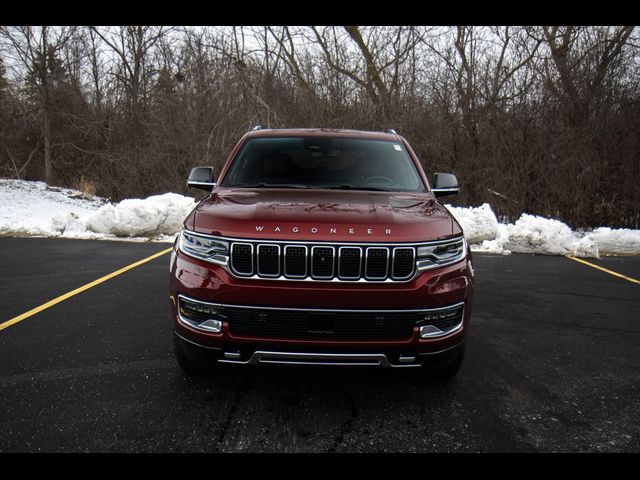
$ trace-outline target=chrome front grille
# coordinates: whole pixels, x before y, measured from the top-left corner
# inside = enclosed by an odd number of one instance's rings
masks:
[[[416,254],[414,246],[403,246],[357,245],[303,244],[272,242],[231,242],[230,269],[236,276],[275,279],[338,281],[406,281],[414,276],[416,265]]]

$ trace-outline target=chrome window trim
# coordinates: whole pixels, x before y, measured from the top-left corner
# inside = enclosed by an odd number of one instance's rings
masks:
[[[412,252],[412,263],[413,267],[409,275],[404,277],[399,277],[394,275],[394,271],[396,255],[396,250],[408,249],[411,247],[399,246],[393,247],[392,258],[391,271],[389,277],[395,280],[402,281],[406,281],[414,277],[416,273],[416,254],[417,256],[416,248],[411,248]]]
[[[230,246],[230,255],[229,259],[230,271],[235,275],[244,278],[246,278],[254,276],[254,248],[253,243],[243,242],[232,242]],[[251,249],[251,273],[245,273],[239,272],[235,269],[233,259],[233,251],[236,245],[249,245]]]
[[[293,244],[287,244],[284,248],[283,257],[284,261],[283,262],[283,274],[285,278],[290,279],[303,279],[307,277],[309,268],[308,269],[309,254],[309,250],[307,246],[300,244],[301,245]],[[303,275],[287,275],[287,249],[291,247],[304,248],[305,254],[304,253],[305,264],[305,270]]]
[[[335,272],[336,256],[335,247],[332,245],[314,245],[311,249],[311,274],[309,278],[316,280],[332,280],[335,276]],[[327,276],[318,276],[314,274],[313,264],[314,254],[314,250],[317,248],[332,248],[332,266],[331,275]]]
[[[274,243],[261,243],[257,245],[256,252],[256,274],[261,278],[276,278],[281,276],[280,260],[281,256],[281,245]],[[273,246],[277,247],[278,270],[276,274],[265,274],[260,272],[260,251],[261,247],[265,247],[266,246]]]
[[[433,188],[432,187],[431,192],[435,194],[438,193],[459,193],[459,187],[448,187],[446,188]]]
[[[187,181],[187,186],[195,185],[200,186],[205,186],[209,187],[214,188],[217,186],[217,183],[215,182],[192,181]]]
[[[389,275],[389,261],[390,251],[389,247],[384,247],[380,246],[378,247],[366,247],[365,252],[365,256],[364,273],[363,278],[370,281],[385,280]],[[385,266],[385,274],[380,277],[367,276],[367,270],[369,255],[369,250],[373,250],[386,250],[385,261],[386,259]]]
[[[341,280],[357,280],[364,277],[362,274],[362,257],[363,251],[362,247],[358,246],[340,246],[338,249],[338,263],[337,261],[338,269],[338,273],[337,277]],[[344,249],[357,249],[359,252],[358,275],[354,276],[341,276],[341,264],[340,260],[342,251]]]

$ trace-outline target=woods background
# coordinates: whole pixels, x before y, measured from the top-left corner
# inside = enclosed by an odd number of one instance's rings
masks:
[[[512,220],[524,212],[559,218],[575,228],[601,226],[640,227],[640,40],[635,27],[163,27],[141,26],[109,27],[0,27],[0,177],[45,180],[51,185],[69,186],[116,200],[169,191],[186,193],[186,178],[192,166],[213,165],[220,168],[237,139],[255,123],[267,127],[328,127],[379,130],[393,128],[408,139],[430,175],[437,170],[458,175],[462,193],[453,202],[464,205],[489,202],[502,218]]]

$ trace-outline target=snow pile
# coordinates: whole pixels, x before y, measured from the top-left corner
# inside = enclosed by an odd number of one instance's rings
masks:
[[[43,182],[0,179],[0,235],[9,233],[23,235],[46,236],[58,236],[58,228],[51,223],[54,216],[65,215],[85,216],[91,214],[107,201],[98,197],[86,197],[80,192],[73,190],[55,187],[49,187]]]
[[[506,254],[513,252],[558,255],[572,255],[580,257],[598,257],[602,255],[640,255],[640,230],[601,228],[582,233],[573,231],[561,221],[523,213],[514,224],[493,224],[488,218],[496,218],[487,203],[479,207],[447,207],[458,221],[465,232],[465,236],[473,251]]]
[[[596,244],[600,254],[619,255],[636,255],[640,254],[640,230],[622,229],[613,229],[606,227],[599,227],[592,231],[585,234],[585,240],[589,240]]]
[[[131,199],[112,204],[99,197],[88,197],[77,191],[49,186],[41,182],[0,179],[0,235],[59,236],[69,238],[122,239],[137,241],[159,241],[172,242],[184,219],[197,204],[193,198],[173,193],[153,196],[143,199]],[[501,224],[488,203],[477,207],[447,207],[463,228],[465,236],[473,251],[507,254],[512,252],[595,257],[602,255],[640,255],[640,230],[600,228],[585,232],[576,232],[560,221],[527,214],[523,214],[514,224]]]
[[[476,244],[470,243],[472,251],[491,253],[495,253],[505,255],[511,254],[511,251],[505,247],[509,237],[509,230],[507,225],[502,224],[498,224],[498,232],[496,238],[489,240],[485,240],[480,244]]]
[[[573,252],[574,244],[576,240],[573,231],[565,224],[557,220],[549,219],[527,214],[523,214],[515,223],[507,225],[507,236],[504,242],[505,247],[516,253],[526,253],[537,252],[554,255],[565,255]]]
[[[494,240],[498,235],[499,224],[495,214],[491,209],[490,205],[486,203],[479,207],[471,207],[467,208],[447,206],[448,210],[453,214],[463,228],[468,243],[473,244],[479,244],[486,240]]]
[[[121,236],[140,236],[155,237],[163,234],[167,235],[177,233],[180,229],[184,220],[196,204],[193,198],[187,197],[174,193],[167,193],[162,195],[151,196],[145,199],[132,199],[124,200],[115,205],[109,204],[102,207],[88,217],[85,221],[88,230],[99,233],[110,234]]]
[[[14,234],[36,236],[59,236],[67,238],[100,239],[123,239],[141,241],[149,240],[171,242],[181,226],[184,219],[197,204],[193,198],[171,193],[153,196],[143,199],[131,199],[112,204],[99,197],[87,197],[78,191],[47,186],[44,182],[35,182],[0,179],[0,205],[4,205],[0,212],[0,234]]]

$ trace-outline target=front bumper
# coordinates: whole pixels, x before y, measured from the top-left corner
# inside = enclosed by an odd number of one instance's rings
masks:
[[[464,347],[465,339],[460,339],[454,346],[432,352],[415,354],[404,351],[385,350],[374,353],[361,352],[355,353],[330,351],[324,352],[316,348],[309,352],[300,347],[294,351],[284,350],[275,348],[269,350],[253,348],[249,349],[245,347],[240,350],[226,351],[222,349],[199,344],[182,336],[178,333],[174,332],[178,346],[185,354],[197,359],[204,364],[220,363],[224,364],[251,365],[265,364],[290,365],[339,366],[402,368],[420,367],[424,365],[435,367],[449,364],[457,358]]]
[[[409,282],[394,284],[351,284],[240,279],[232,276],[223,268],[185,255],[175,250],[171,262],[170,292],[172,317],[176,334],[186,346],[214,350],[224,361],[224,352],[236,357],[226,359],[240,363],[265,363],[264,358],[274,360],[274,355],[264,355],[260,352],[272,353],[386,355],[390,363],[398,363],[402,355],[416,357],[443,352],[461,345],[464,341],[470,318],[473,283],[470,254],[462,262],[439,269],[425,271]],[[216,304],[244,306],[303,309],[401,310],[432,309],[465,302],[462,326],[450,334],[434,338],[420,338],[419,326],[415,326],[411,337],[400,339],[387,339],[383,338],[360,340],[321,338],[274,338],[267,335],[241,335],[232,333],[227,322],[223,322],[221,333],[204,332],[190,327],[179,320],[177,307],[178,295]],[[378,362],[385,363],[379,357]]]

